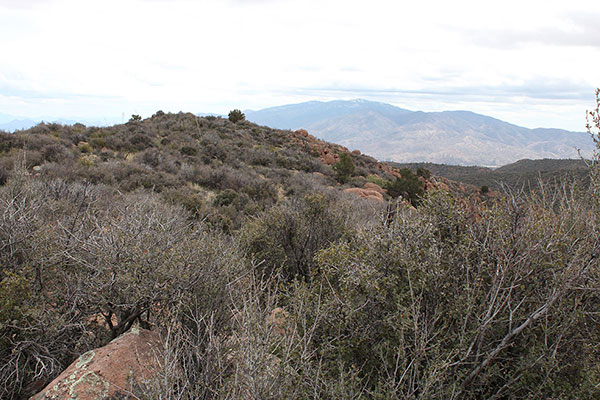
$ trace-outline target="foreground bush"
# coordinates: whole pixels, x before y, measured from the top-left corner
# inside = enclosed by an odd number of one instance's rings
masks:
[[[350,243],[341,243],[319,253],[318,262],[321,272],[306,293],[312,300],[311,320],[317,327],[314,336],[315,359],[329,379],[339,383],[340,376],[357,375],[365,392],[376,398],[498,398],[507,394],[520,398],[536,393],[543,398],[560,395],[586,398],[598,393],[594,386],[600,376],[597,346],[586,346],[598,340],[598,324],[594,316],[599,303],[597,254],[599,250],[597,223],[584,201],[564,198],[555,201],[513,198],[484,210],[479,221],[467,221],[460,206],[445,194],[438,193],[426,200],[422,214],[400,214],[390,226],[366,233]]]
[[[2,398],[20,398],[56,375],[81,353],[104,344],[137,324],[146,327],[162,328],[175,324],[196,332],[201,328],[196,321],[209,314],[214,326],[224,333],[231,315],[229,305],[236,296],[230,282],[240,276],[244,263],[234,243],[228,238],[206,231],[201,224],[193,223],[181,209],[161,203],[156,195],[143,192],[122,195],[105,187],[64,183],[60,181],[38,182],[23,178],[8,183],[0,191],[0,259],[2,267],[0,274],[0,392]]]
[[[600,273],[597,260],[600,249],[599,155],[592,162],[590,187],[569,186],[528,195],[509,192],[471,203],[444,190],[417,194],[418,208],[370,203],[326,188],[332,177],[269,167],[271,150],[252,153],[252,170],[226,165],[217,139],[237,140],[229,121],[181,115],[176,118],[157,114],[152,125],[145,120],[125,125],[130,133],[89,130],[94,139],[120,139],[122,150],[140,153],[104,162],[82,143],[87,161],[58,179],[70,166],[52,162],[69,140],[80,144],[82,139],[59,126],[40,125],[29,138],[36,166],[45,159],[37,177],[13,167],[0,188],[0,398],[27,398],[85,351],[102,345],[136,325],[160,332],[165,347],[156,351],[158,371],[133,390],[136,398],[200,399],[347,399],[599,398],[600,371]],[[171,133],[190,130],[201,142],[184,143]],[[411,186],[397,179],[397,194],[410,198]],[[155,186],[161,168],[173,178]],[[270,138],[277,147],[286,137],[275,130]],[[158,152],[158,146],[170,146],[167,136],[173,141],[170,153]],[[280,159],[297,166],[291,152]],[[57,133],[60,141],[42,136],[45,131]],[[418,177],[407,174],[410,183],[422,184]],[[193,144],[198,152],[178,150]],[[193,161],[204,154],[206,165]],[[591,120],[598,127],[597,111]],[[204,131],[219,128],[218,134]]]

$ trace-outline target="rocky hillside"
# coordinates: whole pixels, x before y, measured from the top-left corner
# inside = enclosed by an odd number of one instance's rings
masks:
[[[527,129],[500,120],[466,111],[429,112],[411,111],[386,104],[361,100],[349,101],[312,102],[276,107],[247,113],[248,119],[257,123],[275,127],[292,129],[305,128],[319,138],[340,144],[352,149],[359,149],[379,159],[405,163],[410,162],[428,162],[444,164],[489,166],[497,167],[523,159],[562,158],[579,158],[577,149],[582,149],[587,156],[594,146],[588,134],[581,132],[572,132],[556,129]]]
[[[574,398],[597,398],[600,373],[600,332],[597,315],[600,291],[596,259],[600,250],[598,202],[594,201],[600,174],[591,173],[593,186],[569,193],[558,191],[549,196],[501,195],[435,177],[426,168],[395,169],[361,153],[317,139],[305,131],[276,130],[244,121],[157,112],[153,117],[104,128],[45,124],[14,134],[0,133],[0,399],[41,399],[207,399]]]
[[[380,201],[391,198],[383,190],[400,176],[399,171],[357,151],[350,152],[347,148],[317,139],[304,130],[291,131],[262,127],[246,121],[234,123],[225,118],[213,117],[198,117],[191,114],[166,114],[159,112],[150,118],[108,127],[88,127],[81,125],[40,124],[33,128],[12,134],[0,134],[0,177],[4,182],[19,168],[43,180],[60,179],[71,182],[108,185],[126,193],[142,188],[160,193],[162,197],[175,204],[181,204],[197,216],[227,229],[238,229],[244,218],[264,210],[284,199],[316,191],[358,188],[352,192],[365,197],[365,184],[380,185],[378,197]],[[335,167],[343,153],[350,158],[352,169],[344,179],[340,179]]]

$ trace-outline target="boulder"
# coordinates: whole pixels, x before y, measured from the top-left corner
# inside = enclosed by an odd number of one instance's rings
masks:
[[[345,191],[343,192],[351,193],[359,196],[363,198],[374,200],[379,202],[383,202],[383,195],[379,192],[375,190],[371,190],[359,188],[348,188],[343,190]]]
[[[68,399],[93,400],[112,398],[124,399],[135,398],[131,392],[132,388],[143,380],[151,378],[158,366],[158,356],[162,347],[158,333],[138,328],[133,329],[113,340],[106,346],[84,353],[43,390],[29,400],[64,400]]]
[[[449,193],[450,189],[446,183],[441,182],[440,181],[437,185],[438,188],[442,190],[447,191],[448,191]]]
[[[320,157],[323,162],[327,165],[331,165],[335,164],[338,160],[339,157],[328,149],[324,148],[322,148],[320,153]]]
[[[370,182],[368,182],[364,184],[363,188],[367,190],[373,190],[378,192],[382,194],[386,194],[387,192],[388,191],[382,188],[377,184]]]

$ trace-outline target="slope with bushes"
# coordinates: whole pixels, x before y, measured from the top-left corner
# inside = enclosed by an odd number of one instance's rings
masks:
[[[589,184],[589,169],[584,159],[549,159],[531,160],[525,159],[495,169],[475,166],[462,166],[428,163],[389,163],[396,168],[426,168],[436,175],[450,180],[480,187],[485,186],[498,190],[503,184],[516,189],[523,188],[528,191],[538,189],[541,183],[548,185],[554,185],[566,180],[576,180],[583,184]]]
[[[44,125],[13,135],[0,134],[0,163],[4,176],[0,191],[0,398],[21,399],[38,392],[81,354],[105,344],[136,326],[158,332],[163,343],[155,349],[157,370],[125,388],[132,398],[225,399],[347,398],[364,399],[595,398],[600,396],[600,322],[596,311],[600,305],[598,164],[593,164],[590,185],[573,190],[484,195],[468,187],[431,178],[426,170],[394,170],[356,152],[340,157],[344,149],[316,140],[305,132],[278,131],[241,121],[158,113],[153,118],[107,128]],[[364,186],[366,182],[386,187],[386,202],[363,200],[339,189]]]

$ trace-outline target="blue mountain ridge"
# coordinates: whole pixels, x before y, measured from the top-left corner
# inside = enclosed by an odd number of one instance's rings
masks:
[[[247,119],[258,124],[281,129],[305,129],[318,138],[340,144],[352,149],[356,149],[380,159],[401,162],[431,162],[466,165],[501,166],[521,159],[564,158],[579,158],[578,148],[585,155],[590,155],[594,145],[588,133],[545,128],[531,129],[522,127],[491,117],[468,111],[451,111],[433,112],[413,111],[378,102],[358,100],[338,100],[326,102],[314,101],[268,108],[256,111],[249,110],[245,111]]]

